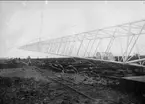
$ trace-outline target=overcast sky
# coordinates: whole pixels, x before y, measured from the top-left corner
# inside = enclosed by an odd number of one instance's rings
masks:
[[[35,52],[25,51],[17,49],[18,47],[19,46],[27,44],[38,40],[38,38],[45,39],[49,39],[73,34],[91,30],[124,23],[138,20],[145,19],[145,3],[141,2],[133,1],[135,2],[104,2],[100,2],[94,1],[96,2],[90,1],[92,2],[85,1],[81,2],[73,1],[68,2],[64,1],[47,2],[23,2],[13,2],[6,2],[2,1],[4,2],[0,2],[0,57],[26,57],[29,55],[33,57],[50,56],[50,55]]]

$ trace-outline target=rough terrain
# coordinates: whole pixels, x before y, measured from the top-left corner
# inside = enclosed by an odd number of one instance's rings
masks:
[[[118,81],[100,77],[98,76],[92,76],[92,77],[75,73],[70,73],[56,72],[48,69],[42,69],[35,66],[28,66],[24,65],[24,66],[17,68],[2,68],[0,72],[0,104],[143,104],[139,98],[135,95],[130,93],[127,93],[122,91],[117,87],[119,83]],[[70,86],[74,89],[72,89],[67,86]],[[85,95],[83,95],[79,93],[83,93]]]

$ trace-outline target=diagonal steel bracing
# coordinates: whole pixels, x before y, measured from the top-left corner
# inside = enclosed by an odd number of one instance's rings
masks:
[[[137,48],[135,48],[138,43],[138,47],[141,44],[145,44],[144,40],[142,39],[145,39],[145,20],[139,20],[141,21],[137,21],[123,24],[120,25],[107,27],[102,29],[98,29],[86,32],[76,34],[67,36],[68,37],[63,37],[50,40],[35,42],[37,43],[28,44],[24,46],[20,47],[20,49],[22,49],[32,51],[44,52],[49,54],[53,54],[65,56],[82,57],[84,58],[89,57],[96,57],[96,53],[99,52],[101,56],[104,53],[112,53],[114,57],[115,56],[121,56],[122,58],[123,59],[113,60],[116,61],[120,61],[127,62],[132,58],[134,54],[140,52],[141,47]],[[138,53],[141,54],[145,54],[145,50],[144,53]],[[39,47],[36,46],[40,45],[39,46]],[[139,57],[138,57],[139,59],[141,58]]]

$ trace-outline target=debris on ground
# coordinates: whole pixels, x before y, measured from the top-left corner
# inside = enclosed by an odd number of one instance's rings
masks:
[[[32,66],[34,63],[32,59],[32,65],[30,66],[25,66],[18,68],[19,67],[6,68],[2,68],[0,74],[0,104],[144,104],[133,94],[128,93],[120,91],[118,88],[119,81],[117,80],[112,79],[104,77],[101,77],[101,74],[93,73],[89,74],[88,76],[85,72],[85,74],[73,73],[65,73],[62,71],[60,72],[54,68],[55,70],[56,71],[50,70],[50,63],[44,63],[43,61],[39,60],[40,61],[35,63],[41,66],[41,67],[45,65],[48,66],[43,69],[42,70],[44,74],[45,72],[47,76],[52,77],[57,76],[59,82],[60,81],[64,79],[74,84],[73,88],[78,89],[76,90],[82,92],[86,95],[94,99],[93,101],[66,87],[59,83],[54,82],[53,80],[49,80],[40,73],[37,71],[37,67]],[[81,68],[86,64],[84,63],[81,65],[82,66],[75,64],[72,65],[80,68],[80,70],[87,70],[89,69],[85,66],[85,68]],[[65,69],[65,63],[63,66],[64,66]],[[15,61],[12,62],[15,63]],[[67,65],[66,66],[68,69]]]

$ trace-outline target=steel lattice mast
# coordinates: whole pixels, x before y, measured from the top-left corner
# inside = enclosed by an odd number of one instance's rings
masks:
[[[108,27],[100,29],[90,31],[76,34],[54,39],[44,41],[40,41],[35,43],[30,44],[20,47],[20,49],[22,49],[32,51],[42,52],[50,54],[73,57],[82,57],[84,58],[89,57],[93,57],[95,56],[97,52],[104,53],[111,53],[115,56],[121,56],[121,59],[116,60],[119,61],[128,62],[135,53],[138,54],[144,54],[143,51],[144,49],[142,48],[145,43],[143,40],[144,38],[145,40],[145,20],[139,20],[141,21],[137,21],[123,24],[115,26]],[[139,59],[141,58],[139,57],[138,57]]]

